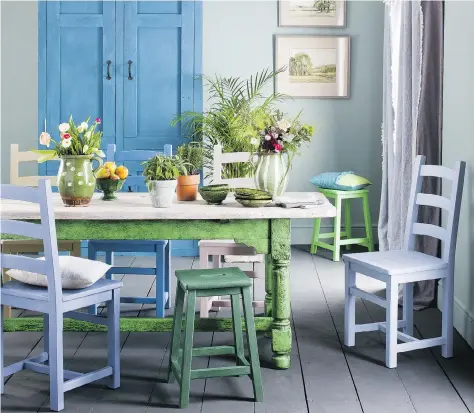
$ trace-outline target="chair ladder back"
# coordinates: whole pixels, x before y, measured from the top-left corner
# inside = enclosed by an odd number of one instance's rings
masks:
[[[410,196],[408,206],[408,210],[406,220],[406,225],[404,237],[404,250],[414,250],[415,236],[413,232],[413,228],[418,216],[419,205],[415,202],[417,194],[421,192],[422,181],[421,174],[421,169],[425,162],[425,156],[418,155],[415,159],[413,166],[412,173],[412,185],[410,191]]]
[[[242,178],[236,178],[226,179],[222,178],[222,172],[224,164],[234,163],[249,162],[254,155],[249,152],[236,152],[226,153],[222,152],[223,149],[221,145],[214,145],[213,164],[213,184],[227,184],[232,187],[239,187],[254,188],[255,186],[254,179],[246,177]]]
[[[107,147],[107,162],[117,162],[124,163],[129,168],[130,172],[129,176],[127,178],[126,185],[121,189],[124,191],[136,192],[141,187],[142,191],[146,191],[144,182],[144,178],[141,174],[141,163],[159,154],[162,154],[166,156],[172,156],[172,145],[167,144],[163,146],[163,151],[157,150],[134,150],[116,151],[116,144],[109,144]],[[132,191],[132,187],[136,189]]]
[[[433,237],[442,241],[442,259],[449,263],[453,263],[456,244],[463,185],[465,172],[465,162],[457,162],[453,169],[442,166],[432,165],[425,165],[425,156],[417,155],[413,168],[412,177],[412,184],[409,203],[405,236],[404,248],[408,250],[414,250],[415,235],[424,235]],[[446,228],[431,224],[418,223],[417,221],[420,204],[428,206],[441,208],[447,212],[447,223]],[[422,178],[422,177],[437,177],[443,179],[449,179],[452,183],[450,198],[438,195],[428,194],[421,193]]]
[[[19,151],[19,144],[11,144],[10,149],[10,183],[14,185],[25,186],[32,186],[37,187],[39,179],[48,179],[51,183],[52,186],[57,186],[57,176],[42,177],[40,176],[20,176],[20,164],[26,162],[37,162],[40,156],[40,155],[30,151]]]
[[[52,196],[51,184],[49,179],[39,179],[37,188],[24,187],[13,185],[3,184],[0,188],[0,198],[29,202],[39,204],[41,220],[40,224],[5,219],[1,221],[2,232],[15,235],[26,236],[42,240],[44,247],[45,260],[38,260],[20,255],[1,254],[1,268],[10,268],[39,273],[47,275],[49,301],[53,303],[57,306],[62,302],[62,290],[57,241]]]

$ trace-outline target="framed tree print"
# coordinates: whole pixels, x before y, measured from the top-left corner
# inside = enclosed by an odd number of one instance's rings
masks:
[[[293,26],[316,27],[345,27],[346,23],[346,0],[315,0],[311,1],[303,0],[279,0],[279,26]]]
[[[350,93],[350,36],[276,35],[275,40],[275,68],[286,67],[288,68],[276,78],[275,85],[276,91],[293,97],[308,98],[348,98]]]

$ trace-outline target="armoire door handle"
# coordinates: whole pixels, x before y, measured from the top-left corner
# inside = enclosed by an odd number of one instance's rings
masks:
[[[107,80],[111,80],[110,70],[110,66],[112,62],[111,60],[107,60],[107,73],[106,78]]]
[[[133,62],[130,59],[128,62],[128,80],[133,80],[133,78],[131,74],[131,67]]]

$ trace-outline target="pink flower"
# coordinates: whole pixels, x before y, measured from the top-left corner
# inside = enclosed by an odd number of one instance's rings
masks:
[[[45,145],[48,147],[50,146],[51,136],[46,132],[42,132],[39,138],[40,144]]]
[[[265,140],[269,141],[271,138],[272,137],[268,134],[266,135],[265,136]]]
[[[275,133],[275,131],[272,135],[274,139],[277,139],[278,137],[278,133]]]
[[[274,144],[274,149],[276,152],[280,152],[282,148],[282,145],[280,144]]]
[[[71,137],[71,135],[67,133],[63,133],[65,134],[62,134],[62,138],[65,139],[70,139]]]
[[[101,124],[101,120],[99,117],[95,119],[95,123],[100,124]]]

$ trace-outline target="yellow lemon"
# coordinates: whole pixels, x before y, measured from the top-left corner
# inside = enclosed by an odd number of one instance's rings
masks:
[[[120,177],[117,175],[113,173],[110,175],[110,179],[116,181],[116,180],[120,180]]]
[[[102,167],[103,168],[100,168],[96,175],[97,179],[106,179],[110,178],[111,174],[110,170],[106,168]]]
[[[112,175],[113,174],[114,174],[116,170],[116,164],[113,162],[107,162],[102,166],[105,168],[109,169]]]
[[[127,168],[123,165],[116,168],[115,174],[119,176],[120,179],[126,179],[129,173]]]

